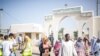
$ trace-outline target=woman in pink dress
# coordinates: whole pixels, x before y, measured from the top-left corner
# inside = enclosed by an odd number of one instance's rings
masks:
[[[50,55],[49,51],[50,53],[51,44],[47,37],[45,37],[47,36],[43,37],[43,46],[44,52],[42,56],[50,56]]]
[[[55,56],[58,56],[60,48],[61,48],[61,42],[60,41],[56,41],[55,45],[54,46],[54,50]]]
[[[82,37],[79,37],[75,45],[78,56],[85,56],[85,49],[84,44],[81,38]]]

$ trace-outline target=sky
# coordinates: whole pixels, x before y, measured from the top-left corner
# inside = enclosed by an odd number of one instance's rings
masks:
[[[61,8],[65,8],[65,6],[63,5],[67,4],[67,7],[71,7],[74,6],[72,7],[77,6],[83,6],[83,10],[85,11],[89,10],[93,10],[95,15],[96,13],[96,0],[0,0],[0,8],[3,8],[3,11],[0,11],[0,14],[3,14],[0,16],[1,20],[0,18],[1,22],[0,20],[2,28],[7,29],[5,28],[9,28],[11,24],[17,24],[28,23],[32,23],[43,24],[45,17],[46,16],[50,14],[52,14],[52,12],[54,9]],[[63,22],[62,24],[64,24]]]
[[[66,18],[62,21],[61,22],[59,25],[59,31],[62,27],[63,28],[69,32],[70,31],[77,31],[78,27],[78,21],[73,17],[68,17]]]

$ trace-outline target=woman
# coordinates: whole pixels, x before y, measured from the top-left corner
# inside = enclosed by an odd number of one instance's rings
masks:
[[[22,56],[32,56],[32,44],[31,39],[27,36],[25,36],[24,41],[22,53]]]
[[[97,38],[93,36],[91,39],[91,53],[89,54],[94,55],[95,47],[97,39]]]
[[[85,54],[86,56],[90,56],[90,43],[88,37],[84,37],[83,41],[84,41],[85,50]]]
[[[49,53],[51,46],[51,44],[47,37],[45,37],[47,36],[43,37],[43,48],[44,52],[43,52],[42,56],[50,56],[50,53]]]
[[[54,50],[55,56],[58,56],[60,48],[61,48],[61,42],[60,41],[56,41],[55,45],[54,46]]]
[[[79,37],[75,45],[76,47],[76,49],[78,56],[85,56],[85,48],[82,40],[81,37]]]
[[[94,47],[95,47],[94,54],[96,56],[100,56],[100,38],[98,38]]]

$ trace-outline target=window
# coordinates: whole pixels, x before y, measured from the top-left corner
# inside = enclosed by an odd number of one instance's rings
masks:
[[[38,41],[39,37],[39,33],[36,33],[36,38]]]

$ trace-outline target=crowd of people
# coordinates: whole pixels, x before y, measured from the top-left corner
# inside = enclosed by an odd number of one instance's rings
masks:
[[[98,37],[99,38],[93,37],[92,36],[90,40],[89,37],[87,35],[83,37],[78,37],[78,39],[76,40],[72,40],[70,36],[70,34],[65,34],[65,35],[64,39],[59,38],[59,39],[55,41],[55,44],[54,42],[54,38],[52,33],[48,38],[46,35],[44,35],[41,37],[41,41],[39,45],[40,56],[51,56],[50,52],[54,51],[52,52],[56,55],[54,56],[100,56],[100,38]],[[22,51],[20,52],[22,56],[32,56],[32,51],[36,51],[31,48],[33,47],[32,44],[33,44],[32,41],[29,36],[25,35],[22,37],[22,34],[19,34],[19,36],[14,35],[16,34],[10,33],[11,34],[7,35],[0,34],[0,56],[19,56],[17,55],[16,55],[16,51],[18,50]]]
[[[54,43],[56,44],[50,44],[52,43],[54,39],[52,37],[54,36],[51,36],[52,40],[52,42],[49,36],[48,39],[45,35],[41,40],[41,44],[39,45],[40,55],[41,56],[50,56],[51,49],[54,53],[55,55],[56,56],[100,56],[100,38],[98,37],[99,38],[93,37],[92,36],[90,40],[89,37],[87,35],[83,37],[77,37],[79,38],[75,41],[76,40],[73,41],[70,36],[69,34],[65,34],[65,36],[64,40],[59,39]]]
[[[8,35],[6,35],[0,34],[0,56],[18,56],[21,54],[17,55],[16,51],[18,50],[22,51],[20,52],[22,55],[23,56],[32,56],[32,43],[30,37],[29,38],[26,34],[24,37],[24,40],[22,40],[22,36],[23,35],[19,34],[18,38],[15,34],[11,33]],[[21,47],[22,47],[22,48],[21,49]]]

